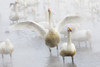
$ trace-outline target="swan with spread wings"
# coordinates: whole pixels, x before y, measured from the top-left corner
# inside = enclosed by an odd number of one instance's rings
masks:
[[[80,20],[80,16],[70,16],[66,17],[55,26],[57,27],[53,27],[53,25],[51,21],[51,10],[49,7],[48,11],[49,15],[49,28],[47,32],[44,27],[35,22],[28,21],[24,22],[17,23],[10,26],[10,28],[15,30],[24,29],[29,29],[33,31],[37,32],[43,37],[44,37],[45,43],[48,47],[51,55],[51,48],[56,47],[57,47],[57,52],[58,50],[58,45],[60,41],[60,30],[62,30],[62,27],[66,24],[73,23],[78,20]]]

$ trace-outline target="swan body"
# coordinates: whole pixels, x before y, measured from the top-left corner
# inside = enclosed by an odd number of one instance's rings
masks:
[[[5,39],[7,40],[1,43],[0,44],[0,53],[2,54],[2,58],[4,54],[10,54],[8,55],[12,56],[12,53],[14,49],[14,47],[10,41],[9,39]]]
[[[64,57],[67,56],[71,56],[72,58],[72,63],[73,61],[73,56],[75,55],[76,51],[76,49],[74,45],[71,41],[71,29],[69,27],[68,34],[68,38],[67,43],[63,43],[61,46],[60,50],[60,54],[63,58],[63,63],[64,61]]]
[[[15,21],[18,22],[19,18],[18,14],[14,12],[13,11],[10,15],[9,19],[14,23]]]
[[[60,37],[58,32],[54,32],[56,31],[53,29],[49,30],[49,31],[46,36],[45,38],[45,42],[47,46],[51,48],[52,47],[58,46],[58,44],[60,41]]]
[[[76,52],[76,50],[74,44],[72,42],[69,46],[67,43],[63,43],[60,50],[60,55],[63,56],[74,56]]]
[[[73,33],[72,34],[72,40],[75,41],[80,42],[84,42],[88,41],[90,45],[91,48],[91,34],[90,30],[80,30],[78,31],[77,31]]]

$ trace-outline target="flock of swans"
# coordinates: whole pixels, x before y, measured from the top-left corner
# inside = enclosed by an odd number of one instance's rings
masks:
[[[19,20],[22,20],[23,19],[23,20],[26,20],[28,15],[27,14],[31,13],[32,15],[34,15],[34,19],[36,19],[37,18],[37,11],[36,10],[38,10],[37,8],[38,8],[38,5],[37,4],[39,4],[39,0],[37,0],[36,1],[34,0],[34,1],[31,1],[31,0],[25,0],[24,2],[23,0],[16,0],[14,3],[10,3],[10,8],[11,8],[10,16],[9,16],[9,19],[14,23],[14,22],[19,22]],[[29,9],[29,11],[27,9]],[[31,11],[31,12],[30,12]]]
[[[41,36],[45,41],[45,43],[49,50],[49,51],[51,55],[51,48],[52,48],[56,47],[57,51],[57,55],[61,55],[63,59],[63,62],[65,62],[65,61],[64,57],[68,56],[72,57],[72,62],[74,62],[74,55],[75,55],[77,51],[75,45],[76,43],[73,42],[78,42],[80,45],[80,42],[85,42],[85,43],[89,42],[91,48],[92,41],[91,40],[91,31],[89,30],[80,30],[81,24],[80,24],[82,20],[84,23],[85,19],[80,15],[73,15],[64,17],[62,20],[57,23],[53,23],[52,20],[52,15],[51,17],[52,11],[49,7],[47,11],[48,13],[46,17],[46,18],[48,17],[47,21],[37,23],[36,21],[27,21],[27,16],[26,18],[27,12],[26,8],[30,8],[28,7],[31,6],[31,9],[34,14],[35,20],[36,18],[36,14],[35,14],[36,12],[33,7],[34,6],[36,6],[38,11],[38,5],[35,4],[39,4],[40,1],[36,0],[36,3],[35,1],[33,6],[33,3],[30,1],[20,2],[17,0],[14,2],[16,3],[10,3],[10,9],[13,5],[11,14],[9,18],[12,22],[13,21],[14,24],[10,25],[10,29],[13,30],[24,30],[28,29],[35,32],[39,33]],[[0,43],[0,52],[2,55],[2,59],[4,54],[10,54],[8,55],[12,56],[12,51],[13,53],[14,48],[9,39],[8,39],[4,42]],[[60,43],[61,39],[61,34],[64,34],[64,37],[68,36],[67,37],[66,42],[61,45],[60,48],[61,49],[58,49],[59,45],[58,44]],[[20,16],[18,13],[19,10],[24,10],[23,12],[23,16]],[[24,21],[20,22],[19,23],[20,18],[24,17]],[[22,6],[21,7],[20,9],[18,5]],[[18,23],[14,23],[15,21]]]
[[[14,30],[18,30],[29,29],[33,31],[37,32],[42,36],[45,41],[45,43],[47,46],[50,52],[51,55],[51,48],[56,47],[57,49],[57,56],[58,54],[58,45],[61,39],[60,34],[61,31],[66,24],[68,24],[68,26],[66,26],[66,30],[64,30],[68,32],[66,32],[67,34],[67,43],[62,44],[61,48],[60,49],[60,54],[63,58],[63,62],[64,61],[64,57],[67,56],[71,56],[72,58],[72,62],[74,62],[74,60],[73,56],[75,55],[76,51],[75,45],[71,42],[73,42],[72,40],[79,42],[84,41],[90,40],[89,39],[88,37],[90,34],[91,33],[86,30],[86,32],[84,31],[79,30],[81,31],[76,30],[80,28],[76,28],[74,27],[79,27],[79,25],[75,23],[78,23],[74,21],[78,20],[77,21],[83,18],[80,16],[72,15],[74,16],[67,16],[57,24],[55,25],[54,26],[51,20],[51,10],[49,7],[48,11],[48,15],[49,21],[48,19],[49,26],[50,27],[46,28],[41,25],[40,24],[33,21],[26,21],[14,24],[10,26],[10,29]],[[80,36],[75,36],[78,35]]]

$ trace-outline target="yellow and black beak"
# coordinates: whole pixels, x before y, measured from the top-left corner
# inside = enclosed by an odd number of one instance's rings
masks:
[[[48,12],[52,11],[50,10],[52,9],[48,8]]]
[[[72,32],[71,28],[69,27],[68,26],[68,31],[71,32]]]

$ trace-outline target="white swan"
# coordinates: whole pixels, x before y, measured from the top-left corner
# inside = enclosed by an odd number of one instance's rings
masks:
[[[53,27],[50,19],[51,19],[51,15],[50,17],[51,13],[51,9],[48,9],[49,15],[49,27],[48,31],[45,31],[45,30],[42,26],[35,22],[25,21],[27,22],[18,23],[11,26],[11,28],[17,30],[17,29],[21,29],[25,28],[23,29],[27,28],[33,30],[31,31],[35,31],[41,34],[41,37],[42,35],[45,39],[45,42],[48,47],[49,47],[49,48],[51,54],[51,49],[50,48],[55,47],[57,47],[57,51],[58,49],[58,44],[60,41],[59,30],[61,30],[63,26],[67,23],[69,23],[74,22],[74,21],[79,19],[81,17],[77,16],[73,16],[65,17],[62,21],[57,24],[55,28]]]
[[[80,42],[86,42],[87,45],[87,41],[90,45],[91,48],[91,31],[89,30],[80,30],[78,31],[74,31],[76,32],[72,33],[72,40],[78,42],[80,47]]]
[[[19,18],[17,5],[18,3],[16,0],[15,3],[10,3],[10,7],[11,6],[13,5],[14,11],[11,12],[9,18],[14,24],[14,21],[18,22]]]
[[[75,55],[76,51],[76,49],[74,45],[71,40],[71,30],[72,32],[71,28],[68,28],[68,38],[67,43],[63,43],[61,46],[60,50],[60,54],[63,58],[63,62],[65,62],[65,61],[64,57],[67,56],[71,56],[72,58],[72,62],[74,62],[74,60],[73,56]]]
[[[48,9],[49,15],[49,30],[46,35],[45,38],[45,42],[48,47],[49,47],[49,49],[51,54],[51,49],[50,48],[55,47],[57,47],[57,52],[58,50],[58,44],[60,41],[60,36],[58,32],[59,31],[56,31],[53,27],[52,23],[51,22],[51,9]]]
[[[10,41],[11,40],[7,39],[5,41],[0,43],[0,54],[2,54],[2,58],[3,58],[5,54],[9,54],[10,56],[11,57],[12,57],[12,53],[14,49],[14,47]]]

